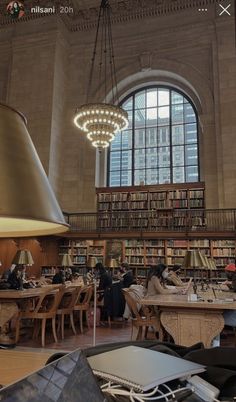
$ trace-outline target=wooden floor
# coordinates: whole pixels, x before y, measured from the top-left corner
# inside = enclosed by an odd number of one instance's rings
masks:
[[[47,329],[46,343],[45,348],[67,351],[71,351],[77,348],[85,348],[93,346],[93,329],[88,330],[85,326],[84,330],[84,334],[80,334],[78,329],[78,335],[73,335],[71,329],[67,328],[65,332],[65,340],[58,339],[58,343],[54,343],[50,328]],[[129,341],[131,338],[131,322],[116,322],[112,324],[110,329],[108,326],[100,326],[96,328],[96,345],[116,342]],[[20,337],[20,339],[17,348],[27,347],[41,349],[40,339],[32,340],[31,335],[31,331],[25,329]],[[225,329],[221,337],[221,346],[234,347],[235,335],[231,329]],[[155,339],[154,333],[149,330],[148,337],[150,339]]]
[[[93,330],[92,328],[88,330],[86,326],[84,329],[84,333],[82,334],[78,330],[78,335],[73,335],[72,329],[66,328],[65,331],[65,338],[63,341],[58,335],[58,343],[54,342],[50,328],[47,329],[46,342],[45,348],[50,349],[55,349],[60,350],[71,351],[77,348],[85,348],[93,346]],[[111,328],[109,328],[108,325],[96,327],[96,345],[100,344],[116,342],[129,341],[131,338],[131,322],[119,322],[112,323]],[[25,329],[20,337],[17,347],[41,348],[40,338],[34,341],[31,337],[31,331],[27,330],[26,332]]]

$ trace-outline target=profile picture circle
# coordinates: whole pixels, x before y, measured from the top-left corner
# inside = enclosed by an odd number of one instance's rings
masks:
[[[12,18],[17,19],[21,18],[25,14],[24,9],[24,4],[20,1],[11,1],[7,6],[7,12]]]

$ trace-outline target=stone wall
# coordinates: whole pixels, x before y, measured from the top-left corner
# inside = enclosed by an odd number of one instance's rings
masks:
[[[235,147],[234,139],[236,124],[236,64],[234,16],[219,16],[218,4],[212,4],[206,13],[201,13],[195,8],[181,11],[177,14],[135,19],[127,21],[123,18],[113,26],[118,85],[120,97],[125,96],[135,88],[154,83],[169,84],[184,91],[193,101],[199,113],[199,135],[201,180],[206,182],[206,208],[236,208],[236,165],[234,161]],[[56,16],[16,23],[15,25],[0,28],[0,47],[2,56],[0,60],[0,98],[13,106],[18,108],[27,116],[30,133],[63,210],[70,212],[94,211],[95,207],[95,180],[100,185],[104,185],[105,158],[101,157],[101,162],[96,161],[96,152],[84,134],[72,125],[76,107],[85,102],[89,70],[95,33],[94,29],[72,31],[61,22]],[[95,83],[93,87],[93,99],[99,100],[99,89]],[[94,171],[100,166],[100,174]]]

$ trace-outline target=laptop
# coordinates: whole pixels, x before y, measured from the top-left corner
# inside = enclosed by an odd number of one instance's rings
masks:
[[[128,346],[93,356],[88,357],[88,361],[95,375],[108,381],[143,392],[148,391],[159,385],[163,384],[176,379],[188,378],[192,375],[205,371],[205,366],[195,363],[170,355],[156,351],[135,346]]]
[[[9,402],[82,402],[88,401],[99,402],[105,402],[106,400],[90,367],[89,366],[86,358],[81,350],[78,349],[73,352],[68,354],[44,367],[21,380],[0,390],[0,401]]]

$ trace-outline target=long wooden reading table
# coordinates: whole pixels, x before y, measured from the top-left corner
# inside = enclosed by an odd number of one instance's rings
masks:
[[[224,326],[223,312],[226,310],[236,310],[236,301],[229,301],[221,299],[217,299],[209,301],[189,301],[187,295],[180,295],[172,294],[170,295],[159,295],[152,297],[144,298],[140,301],[142,305],[156,306],[160,312],[160,317],[161,323],[166,330],[173,338],[176,343],[185,346],[190,346],[198,342],[202,342],[206,347],[210,347],[214,337],[220,334]],[[224,296],[225,298],[230,296],[225,293]]]
[[[55,288],[58,288],[59,285],[50,285],[41,287],[29,289],[19,290],[1,290],[0,293],[0,344],[7,345],[15,344],[15,340],[10,337],[8,333],[8,324],[11,320],[18,312],[22,305],[27,301],[33,300],[41,296],[41,294],[45,292],[45,288],[50,288],[52,293],[55,292]],[[79,285],[71,283],[71,286],[79,286]]]

